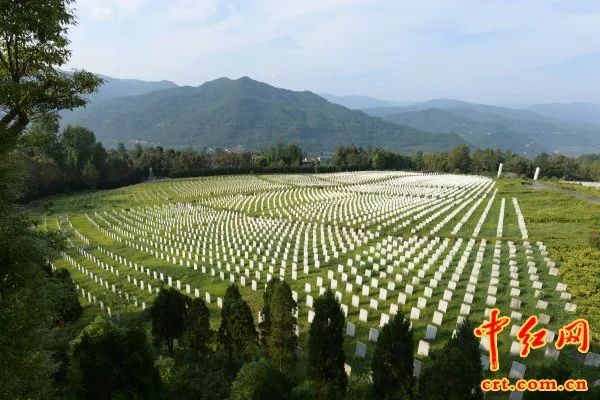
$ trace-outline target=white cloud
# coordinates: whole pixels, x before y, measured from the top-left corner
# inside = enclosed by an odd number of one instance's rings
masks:
[[[475,101],[506,101],[536,99],[554,91],[557,97],[573,93],[567,74],[541,76],[538,72],[546,66],[564,63],[571,59],[600,52],[600,9],[591,9],[583,3],[570,7],[543,0],[474,2],[470,0],[419,1],[313,0],[298,1],[262,0],[231,1],[215,0],[80,0],[81,20],[73,35],[74,65],[103,73],[147,79],[170,79],[182,84],[194,84],[223,75],[236,76],[247,75],[285,87],[343,94],[365,94],[389,98],[467,97]],[[112,19],[111,29],[102,28],[97,21]],[[590,82],[598,81],[596,76],[587,76]],[[517,94],[523,99],[509,99]]]

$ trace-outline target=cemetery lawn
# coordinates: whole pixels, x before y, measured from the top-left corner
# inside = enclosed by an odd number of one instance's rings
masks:
[[[170,284],[191,296],[198,295],[210,301],[211,323],[216,330],[220,322],[219,300],[233,279],[256,316],[262,305],[262,290],[268,278],[282,274],[298,296],[299,347],[306,350],[310,313],[309,296],[316,300],[320,286],[333,287],[348,310],[348,321],[356,325],[356,335],[345,337],[346,358],[354,373],[368,371],[375,343],[369,340],[369,329],[380,329],[380,322],[398,306],[408,318],[415,309],[421,310],[413,322],[416,358],[426,364],[428,356],[416,354],[420,341],[426,342],[430,353],[442,347],[453,331],[460,316],[468,316],[476,325],[483,322],[489,290],[495,290],[494,303],[505,316],[516,310],[525,317],[547,313],[551,320],[545,326],[556,333],[561,326],[579,317],[589,319],[593,334],[592,351],[598,352],[600,328],[600,251],[589,244],[590,233],[600,227],[600,205],[589,203],[560,192],[528,189],[529,181],[453,175],[434,175],[390,171],[301,175],[235,176],[153,181],[119,189],[57,196],[30,204],[39,215],[42,229],[67,231],[73,246],[53,265],[69,269],[80,290],[81,302],[98,311],[124,317],[151,305],[157,290]],[[501,370],[494,377],[507,376],[513,360],[529,366],[551,362],[544,357],[544,349],[534,350],[526,360],[510,355],[511,337],[508,329],[500,336]],[[600,379],[597,368],[583,367],[584,356],[567,347],[560,353],[559,362],[573,366],[579,378]],[[520,294],[512,293],[510,265],[516,265]],[[573,298],[565,301],[556,286],[562,281]],[[367,345],[365,358],[354,356],[358,341]],[[550,274],[549,260],[555,260],[561,275]],[[436,329],[435,339],[424,339],[429,325]],[[575,313],[564,311],[568,302],[578,305]],[[531,274],[544,286],[537,294]],[[514,197],[523,216],[526,227],[521,226]],[[548,303],[545,311],[536,307],[541,298]],[[440,312],[440,301],[447,297],[446,312]],[[367,310],[367,321],[359,319],[360,310]],[[519,308],[511,308],[512,299],[520,300]],[[502,198],[504,202],[503,222],[500,227]]]

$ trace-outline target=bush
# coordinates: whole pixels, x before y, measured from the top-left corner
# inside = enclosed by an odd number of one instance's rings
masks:
[[[232,385],[230,399],[235,400],[281,400],[290,399],[291,395],[291,385],[289,379],[269,362],[262,359],[257,361],[248,363],[242,367]]]

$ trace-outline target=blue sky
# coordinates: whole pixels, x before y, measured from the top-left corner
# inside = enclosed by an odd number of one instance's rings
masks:
[[[247,76],[284,88],[339,94],[360,94],[387,99],[416,101],[443,97],[490,103],[521,104],[539,102],[600,101],[600,1],[505,0],[501,1],[469,0],[410,1],[348,0],[269,0],[235,1],[201,0],[79,0],[76,4],[79,25],[70,31],[73,54],[69,68],[81,68],[115,77],[154,80],[168,79],[182,85],[196,85],[223,76],[233,78]]]

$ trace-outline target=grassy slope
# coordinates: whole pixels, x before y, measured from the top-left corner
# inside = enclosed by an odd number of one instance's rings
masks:
[[[600,322],[600,314],[596,306],[600,303],[600,284],[598,277],[600,272],[599,251],[590,247],[587,242],[588,232],[597,227],[600,214],[600,205],[591,204],[562,193],[544,190],[533,190],[526,188],[529,182],[516,180],[498,180],[497,185],[498,193],[471,254],[466,273],[470,271],[481,238],[489,239],[480,278],[480,284],[488,279],[491,269],[491,261],[498,218],[500,199],[505,197],[506,203],[502,259],[502,265],[506,265],[508,252],[506,239],[520,244],[520,235],[511,197],[517,197],[526,220],[531,242],[541,240],[547,244],[551,258],[560,261],[561,279],[566,283],[578,306],[577,315],[590,320],[594,336],[593,346],[598,343]],[[81,214],[96,208],[108,210],[113,208],[130,207],[165,202],[164,196],[172,196],[171,201],[176,200],[177,194],[169,189],[169,181],[140,185],[103,193],[85,193],[68,196],[58,196],[53,199],[52,214],[45,219],[50,230],[57,227],[56,214],[67,214],[78,229],[96,243],[113,250],[117,253],[159,271],[165,269],[171,274],[217,295],[221,295],[224,288],[223,282],[209,276],[200,276],[186,269],[168,266],[150,256],[139,253],[101,235]],[[367,371],[374,345],[368,346],[367,360],[353,358],[356,340],[366,342],[367,324],[357,323],[357,338],[346,338],[345,350],[354,371]],[[487,202],[489,196],[479,206],[457,235],[466,239],[459,251],[460,255]],[[467,282],[463,280],[457,287],[445,320],[456,319]],[[508,310],[509,294],[507,271],[502,269],[497,303],[502,310]],[[580,367],[577,352],[566,350],[561,362],[571,364],[589,379],[598,379],[597,373]],[[512,340],[505,331],[507,337],[501,338],[502,376],[506,375],[511,361],[520,361],[509,356],[508,351]],[[571,315],[565,315],[557,304],[551,305],[552,329],[575,318]],[[484,315],[485,290],[478,291],[473,302],[472,313],[477,322]],[[523,313],[525,317],[535,313],[535,302],[531,288],[524,288],[522,297],[524,302]],[[415,325],[415,340],[422,338],[427,324],[431,319],[432,309],[428,306],[427,311]],[[261,307],[262,301],[259,293],[243,288],[242,292],[255,312]],[[300,321],[302,325],[300,341],[302,347],[307,348],[306,310],[301,307]],[[451,330],[442,328],[438,333],[438,337],[432,348],[440,347],[451,334]],[[294,284],[300,295],[299,304],[303,307],[305,297],[301,288],[307,279],[300,279]],[[449,230],[470,205],[440,232],[441,237],[451,237]],[[534,352],[527,360],[527,364],[544,362],[542,355]],[[219,311],[213,303],[211,308],[214,327],[218,325]],[[419,286],[407,304],[415,303],[423,288]],[[443,292],[444,284],[433,291],[436,304]],[[556,280],[544,277],[546,286],[553,289]],[[357,322],[357,312],[351,308],[350,320]],[[375,325],[377,317],[371,313],[368,326]],[[388,299],[379,309],[385,311],[392,299]],[[34,205],[36,210],[42,212],[41,206],[46,200]],[[110,262],[111,260],[95,252],[96,256]],[[522,265],[524,257],[521,252],[518,263]],[[103,275],[103,270],[95,267],[95,272]],[[351,300],[345,296],[344,302],[348,304]],[[318,275],[327,276],[324,269]],[[361,306],[367,308],[363,299]],[[94,264],[86,263],[92,269]],[[458,256],[452,264],[456,265]],[[426,275],[426,281],[432,276]]]
[[[581,200],[567,194],[548,190],[532,190],[527,188],[528,181],[498,181],[499,189],[508,196],[517,196],[528,227],[530,239],[534,241],[540,240],[546,242],[551,257],[560,262],[561,277],[568,286],[568,290],[572,293],[575,302],[578,306],[578,314],[589,320],[593,334],[593,340],[597,343],[600,338],[600,263],[600,250],[593,248],[588,242],[588,238],[591,231],[600,227],[600,205]],[[592,189],[583,191],[587,194],[592,194]]]

